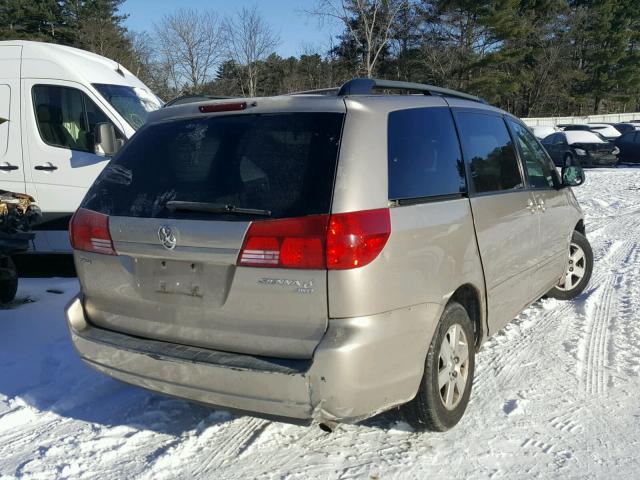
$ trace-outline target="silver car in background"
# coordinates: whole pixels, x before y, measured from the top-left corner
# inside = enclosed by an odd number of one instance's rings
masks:
[[[66,309],[71,338],[82,359],[97,370],[134,385],[212,405],[303,422],[315,421],[328,430],[338,422],[356,422],[397,406],[415,429],[444,431],[455,425],[464,413],[471,393],[475,355],[484,340],[545,294],[566,300],[579,294],[589,281],[593,262],[581,211],[569,186],[583,183],[582,169],[572,165],[559,174],[538,141],[518,119],[467,94],[424,85],[356,78],[338,89],[266,98],[224,100],[177,105],[152,113],[146,126],[119,152],[92,187],[72,221],[70,232],[81,291]],[[378,90],[420,93],[416,95],[375,94]]]

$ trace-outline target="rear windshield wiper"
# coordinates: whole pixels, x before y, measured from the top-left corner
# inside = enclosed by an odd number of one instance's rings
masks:
[[[185,201],[168,201],[165,205],[168,210],[172,211],[186,211],[212,213],[220,213],[246,215],[267,216],[271,216],[271,210],[257,209],[239,207],[229,204]]]

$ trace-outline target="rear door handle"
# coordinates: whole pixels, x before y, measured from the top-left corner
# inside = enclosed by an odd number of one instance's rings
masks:
[[[18,166],[10,164],[11,163],[5,162],[1,165],[0,166],[0,171],[12,171],[17,170],[20,168]]]
[[[37,165],[33,168],[36,170],[43,171],[53,171],[59,169],[50,162],[45,163],[47,164],[41,165]]]

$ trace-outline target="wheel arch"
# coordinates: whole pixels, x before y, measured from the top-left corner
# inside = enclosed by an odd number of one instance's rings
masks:
[[[576,225],[575,224],[574,230],[586,236],[584,221],[583,219],[580,219]]]
[[[474,326],[474,338],[476,349],[478,349],[482,343],[485,336],[483,304],[480,292],[477,288],[470,284],[464,284],[456,289],[449,299],[448,303],[455,301],[463,306],[471,319]]]

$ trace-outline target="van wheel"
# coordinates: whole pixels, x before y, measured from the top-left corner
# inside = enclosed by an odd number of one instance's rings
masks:
[[[569,256],[565,272],[559,284],[546,294],[550,297],[562,300],[569,300],[578,296],[586,287],[591,277],[593,266],[593,253],[589,242],[586,237],[579,232],[574,231],[570,245]]]
[[[444,310],[427,354],[423,376],[416,398],[399,408],[404,418],[416,431],[437,431],[442,432],[448,430],[457,424],[466,410],[471,391],[475,365],[475,351],[473,326],[466,309],[456,302],[451,302]]]

